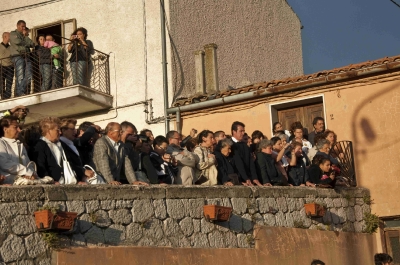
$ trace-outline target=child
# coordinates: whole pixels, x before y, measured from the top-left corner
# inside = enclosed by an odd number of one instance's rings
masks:
[[[55,67],[55,71],[61,70],[61,66],[60,59],[53,56],[56,54],[60,54],[62,49],[61,48],[56,42],[52,41],[45,41],[44,46],[45,48],[49,48],[51,49],[51,53],[54,58],[53,61],[53,63]]]

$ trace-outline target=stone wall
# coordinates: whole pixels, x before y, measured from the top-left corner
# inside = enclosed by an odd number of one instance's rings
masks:
[[[354,188],[332,190],[324,189],[281,187],[252,188],[246,187],[186,187],[176,186],[162,187],[158,186],[146,187],[123,186],[119,187],[105,186],[54,186],[0,187],[0,263],[9,264],[50,264],[51,251],[36,229],[33,214],[36,209],[45,204],[58,207],[62,210],[77,212],[79,217],[72,231],[57,235],[62,248],[93,246],[120,246],[124,245],[143,246],[160,246],[192,248],[253,248],[255,243],[253,229],[256,224],[268,226],[354,232],[362,232],[364,224],[363,218],[364,212],[370,212],[370,206],[365,203],[369,193],[366,189]],[[229,222],[209,223],[204,219],[202,207],[206,204],[217,204],[233,207],[233,213]],[[306,202],[317,202],[326,205],[327,211],[323,218],[308,218],[303,207]]]

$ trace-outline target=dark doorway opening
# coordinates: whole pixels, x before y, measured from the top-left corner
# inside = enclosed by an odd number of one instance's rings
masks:
[[[53,25],[48,27],[37,29],[37,36],[41,35],[41,34],[45,35],[49,34],[52,35],[56,43],[57,43],[60,45],[62,45],[62,37],[61,39],[62,33],[61,24],[55,24]]]

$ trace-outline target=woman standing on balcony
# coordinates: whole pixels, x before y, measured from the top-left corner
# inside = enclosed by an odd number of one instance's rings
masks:
[[[94,53],[93,44],[91,41],[87,40],[87,31],[84,27],[80,27],[73,32],[70,39],[71,41],[68,46],[68,52],[71,53],[70,62],[73,79],[73,85],[79,84],[87,86],[90,86],[90,78],[91,72],[93,68],[90,55]]]
[[[51,87],[52,72],[51,71],[52,66],[51,61],[52,61],[51,56],[51,50],[44,47],[45,40],[45,36],[40,34],[37,38],[37,44],[39,44],[35,46],[35,50],[37,55],[37,64],[39,65],[40,75],[41,73],[41,78],[39,78],[38,74],[34,73],[33,76],[34,80],[40,80],[40,90],[41,92],[49,90]]]

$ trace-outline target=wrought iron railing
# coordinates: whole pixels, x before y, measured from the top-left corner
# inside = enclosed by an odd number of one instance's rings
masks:
[[[355,166],[354,165],[354,157],[353,146],[351,141],[338,141],[330,151],[330,155],[338,159],[341,172],[341,177],[344,183],[348,186],[357,186]]]
[[[89,47],[84,48],[79,46],[78,42],[72,42],[69,48],[67,43],[64,47],[59,47],[59,53],[56,59],[55,51],[37,45],[32,51],[15,56],[0,59],[0,86],[1,100],[23,96],[25,95],[38,93],[79,84],[110,95],[109,59],[109,55]],[[74,52],[75,48],[81,52]]]

